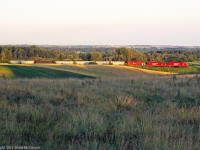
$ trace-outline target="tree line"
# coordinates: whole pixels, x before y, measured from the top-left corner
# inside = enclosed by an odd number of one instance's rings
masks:
[[[192,50],[194,51],[190,50],[164,50],[160,51],[152,51],[144,52],[144,53],[146,56],[148,60],[155,61],[167,61],[165,62],[172,61],[178,61],[187,62],[198,61],[200,58],[200,50]]]
[[[92,52],[86,52],[78,51],[75,49],[72,51],[63,51],[58,49],[54,50],[47,50],[47,49],[43,47],[33,46],[0,46],[0,55],[1,57],[0,62],[3,63],[7,63],[11,61],[12,60],[62,60],[60,61],[67,60],[74,60],[95,61],[122,61],[134,59],[135,60],[145,60],[146,58],[144,54],[131,49],[123,48],[117,48],[113,50],[107,51],[106,53],[93,50]]]
[[[64,60],[73,60],[94,61],[124,61],[128,60],[141,61],[184,61],[188,62],[195,61],[199,60],[200,56],[200,52],[199,50],[195,51],[183,50],[171,50],[153,51],[149,51],[141,52],[133,49],[127,48],[123,48],[108,49],[104,52],[97,50],[93,49],[93,50],[89,52],[75,49],[69,51],[57,48],[55,49],[48,49],[44,47],[34,46],[0,46],[0,63],[8,63],[12,60],[55,60],[53,61],[59,60],[63,61]]]

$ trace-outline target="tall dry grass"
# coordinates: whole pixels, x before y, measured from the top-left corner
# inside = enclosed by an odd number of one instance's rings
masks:
[[[200,145],[200,81],[200,77],[184,77],[172,76],[170,77],[150,78],[118,79],[86,79],[82,80],[78,79],[11,79],[0,78],[0,145],[25,145],[40,146],[44,149],[163,149],[181,150],[184,149],[199,149]]]

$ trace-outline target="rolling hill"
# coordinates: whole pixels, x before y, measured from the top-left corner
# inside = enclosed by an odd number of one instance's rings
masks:
[[[0,68],[0,76],[2,76],[10,78],[93,78],[93,77],[81,74],[70,72],[68,71],[58,70],[47,68],[31,66],[13,65],[1,65]]]

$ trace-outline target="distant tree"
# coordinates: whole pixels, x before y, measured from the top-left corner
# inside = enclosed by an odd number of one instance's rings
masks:
[[[84,60],[82,61],[87,61],[87,57],[86,53],[80,53],[79,55],[80,59]]]
[[[70,52],[68,56],[68,59],[75,60],[75,59],[79,59],[79,54],[77,52],[73,51],[74,52]]]
[[[62,53],[60,53],[59,58],[60,61],[63,61],[65,59],[65,55]]]
[[[131,58],[130,51],[129,49],[123,48],[117,48],[115,51],[115,52],[117,55],[117,60],[119,61],[123,60],[127,60]]]
[[[158,62],[159,62],[163,61],[162,56],[163,55],[157,55],[154,60]]]
[[[147,59],[146,55],[145,55],[142,53],[135,50],[131,50],[132,56],[134,56],[130,58],[133,59],[137,61],[146,61]]]
[[[116,60],[123,61],[127,60],[125,61],[133,60],[137,61],[146,60],[146,56],[142,53],[132,49],[124,48],[117,48],[115,51],[116,54],[114,55],[118,57],[117,58]]]
[[[6,56],[4,51],[1,51],[1,62],[4,63],[5,62],[5,58]]]
[[[6,62],[9,63],[12,59],[12,54],[11,50],[7,50],[5,53],[6,57]]]
[[[86,53],[86,57],[88,61],[91,61],[92,60],[91,55],[91,53]]]
[[[109,55],[108,58],[109,63],[111,63],[113,59],[113,56],[111,55]]]
[[[0,48],[0,62],[5,63],[9,63],[12,58],[12,54],[11,50],[10,50],[6,47],[2,47],[4,48]]]
[[[95,61],[100,61],[104,58],[102,58],[102,53],[100,52],[92,52],[91,55],[91,60],[97,62]]]
[[[188,61],[190,62],[195,61],[195,59],[193,55],[191,53],[188,57]]]

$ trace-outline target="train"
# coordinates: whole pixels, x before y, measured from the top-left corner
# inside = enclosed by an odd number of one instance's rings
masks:
[[[149,61],[145,62],[141,61],[125,61],[125,65],[132,66],[140,66],[155,67],[188,67],[188,64],[185,62],[177,62],[171,61],[167,63],[165,62],[161,62]]]

